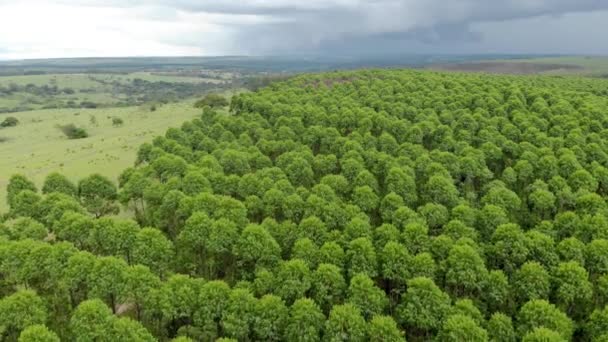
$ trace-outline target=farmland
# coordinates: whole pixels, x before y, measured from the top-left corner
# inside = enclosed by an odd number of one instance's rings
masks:
[[[513,61],[513,63],[525,63],[544,64],[563,65],[567,66],[564,70],[550,71],[547,73],[564,73],[590,75],[608,75],[608,57],[590,56],[561,56],[563,57],[558,57],[536,58]]]
[[[456,63],[435,64],[427,66],[427,68],[438,70],[473,72],[483,72],[505,74],[534,74],[557,75],[572,75],[585,76],[604,77],[608,76],[608,57],[592,56],[561,56],[559,57],[517,58],[508,59],[478,60],[473,60]]]

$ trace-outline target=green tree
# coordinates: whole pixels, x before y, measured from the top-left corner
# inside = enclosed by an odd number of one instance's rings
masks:
[[[363,186],[361,187],[356,187],[353,192],[353,202],[366,213],[371,213],[378,208],[379,204],[379,199],[373,189],[368,186]]]
[[[225,309],[223,312],[221,322],[222,327],[227,336],[240,340],[246,340],[250,338],[255,322],[255,314],[257,303],[256,299],[248,290],[242,289],[234,289],[230,295]]]
[[[335,305],[331,311],[325,325],[325,329],[324,340],[333,342],[338,341],[367,341],[367,331],[366,323],[358,308],[350,304]]]
[[[447,318],[443,324],[437,336],[438,340],[445,341],[488,341],[488,335],[485,329],[481,328],[472,318],[462,315],[452,315]]]
[[[495,312],[488,321],[487,325],[487,329],[489,336],[490,341],[497,342],[512,342],[516,341],[516,336],[511,317],[499,312]]]
[[[446,273],[445,274],[445,280],[446,286],[454,296],[461,296],[466,295],[475,297],[480,294],[482,287],[488,276],[487,268],[485,268],[484,261],[479,255],[475,249],[467,245],[457,246],[452,248],[445,262]]]
[[[420,253],[415,256],[411,261],[410,267],[411,267],[411,278],[420,277],[424,277],[435,280],[437,271],[437,266],[431,254],[429,253]]]
[[[366,319],[370,319],[374,316],[383,314],[388,304],[388,300],[384,292],[374,284],[373,280],[364,274],[356,274],[351,278],[348,292],[347,301],[357,307]]]
[[[315,243],[311,240],[307,238],[299,239],[294,243],[291,254],[291,259],[300,259],[306,262],[309,268],[315,268],[317,265],[319,257],[319,249]]]
[[[31,325],[23,330],[19,336],[18,342],[57,342],[61,341],[57,335],[45,326],[41,324],[34,324],[36,325]]]
[[[104,301],[109,306],[113,313],[115,313],[120,299],[123,294],[124,288],[124,282],[128,265],[121,259],[113,257],[103,257],[97,259],[90,274],[90,283],[91,281],[90,296],[93,298],[98,298]]]
[[[109,334],[103,338],[109,341],[132,341],[153,342],[157,340],[138,322],[126,317],[122,317],[120,318],[114,318],[110,320]]]
[[[509,281],[506,275],[501,270],[494,270],[489,272],[485,282],[483,285],[483,292],[482,297],[491,311],[502,309],[509,300],[509,295],[511,291]]]
[[[310,271],[307,265],[303,260],[297,259],[293,259],[283,262],[279,267],[277,273],[277,285],[275,293],[282,298],[288,303],[292,303],[297,299],[304,297],[306,293],[311,287],[311,278]]]
[[[459,198],[459,194],[458,190],[451,179],[440,175],[435,175],[430,177],[428,181],[424,187],[424,193],[428,201],[431,202],[441,204],[448,208],[454,207],[458,204]]]
[[[229,300],[231,293],[231,288],[223,281],[219,280],[215,280],[204,284],[201,288],[197,302],[200,303],[194,315],[194,322],[195,326],[200,328],[209,339],[214,339],[219,335],[220,323]]]
[[[313,300],[306,298],[302,298],[295,301],[289,310],[289,314],[285,337],[287,341],[306,342],[321,341],[321,334],[325,320],[324,316],[320,309]]]
[[[78,184],[78,195],[86,209],[98,218],[105,215],[112,214],[116,214],[119,210],[115,203],[117,196],[117,188],[110,180],[103,176],[98,174],[94,174],[81,180]]]
[[[40,324],[35,325],[31,325],[24,329],[21,333],[18,339],[18,342],[60,342],[59,337],[45,326]]]
[[[73,313],[70,322],[70,328],[72,339],[79,342],[92,341],[106,341],[108,336],[112,319],[112,312],[102,301],[95,299],[85,301],[80,304]]]
[[[271,267],[275,265],[280,258],[281,249],[279,245],[266,229],[259,226],[249,225],[242,231],[241,235],[234,248],[234,254],[237,258],[240,267],[245,271],[252,272],[255,267]]]
[[[369,341],[376,342],[404,342],[405,340],[403,333],[399,329],[396,323],[392,317],[388,316],[374,316],[368,323],[367,329],[367,333]]]
[[[202,108],[208,106],[212,108],[214,108],[225,107],[229,105],[229,103],[227,99],[223,96],[219,94],[212,93],[207,95],[204,98],[199,100],[195,102],[194,107],[197,108]]]
[[[324,263],[319,265],[312,275],[311,286],[311,296],[315,301],[322,308],[324,312],[328,313],[331,307],[342,302],[346,291],[346,284],[340,268],[332,264],[326,264]]]
[[[556,331],[564,340],[570,340],[574,330],[574,326],[572,321],[567,315],[545,300],[531,300],[522,306],[517,315],[518,328],[517,329],[520,336],[524,336],[529,333],[540,327],[544,327]]]
[[[578,309],[580,310],[585,308],[591,300],[593,293],[592,283],[588,281],[589,276],[588,272],[576,262],[560,263],[557,268],[553,271],[553,280],[554,294],[557,304],[566,312],[571,316],[574,310]]]
[[[351,277],[359,272],[367,275],[370,277],[375,277],[378,271],[377,258],[372,242],[367,238],[357,238],[349,243],[348,249],[346,254],[346,258],[348,261],[348,273]]]
[[[23,190],[13,197],[11,206],[10,215],[14,217],[22,216],[23,217],[36,217],[38,212],[39,205],[42,199],[41,196],[36,193],[29,190]]]
[[[36,240],[43,240],[48,237],[48,231],[46,227],[42,224],[34,219],[30,217],[21,217],[12,221],[6,222],[6,228],[4,231],[10,239],[19,240],[29,239]]]
[[[320,249],[319,254],[320,252],[320,258],[319,263],[327,263],[335,265],[342,268],[345,263],[345,259],[346,257],[344,251],[340,245],[335,242],[331,241],[323,244]]]
[[[387,242],[381,252],[380,256],[381,264],[381,275],[388,282],[389,291],[393,292],[394,291],[398,294],[404,290],[407,281],[411,275],[410,271],[411,256],[405,246],[396,242]]]
[[[23,175],[19,174],[15,174],[10,177],[8,184],[6,188],[7,194],[7,202],[11,208],[15,205],[14,201],[15,197],[21,192],[27,190],[37,193],[37,189],[34,183],[28,179]]]
[[[388,172],[386,179],[386,185],[388,192],[393,192],[401,197],[402,200],[408,205],[414,205],[417,201],[417,196],[416,183],[413,175],[409,174],[401,168],[391,168]]]
[[[279,341],[283,340],[288,317],[288,310],[281,298],[273,295],[266,295],[256,302],[255,317],[255,322],[253,328],[256,337],[261,340],[268,341]]]
[[[539,299],[548,299],[551,288],[550,277],[547,271],[538,262],[527,262],[517,271],[515,273],[513,277],[513,294],[519,303],[524,303],[530,300]]]
[[[529,253],[528,245],[525,236],[520,227],[514,224],[505,224],[498,227],[492,236],[491,241],[493,245],[490,249],[491,256],[495,267],[504,269],[507,274],[511,274],[518,267],[525,262]]]
[[[26,328],[31,325],[40,324],[44,324],[48,316],[47,309],[42,299],[34,291],[28,290],[20,290],[10,295],[5,297],[0,300],[0,332],[5,339],[15,339]]]
[[[558,333],[552,330],[548,329],[544,327],[539,327],[523,336],[522,341],[525,342],[564,342],[568,340],[565,339]]]
[[[590,273],[592,275],[608,274],[608,240],[600,239],[596,239],[587,245],[586,249],[585,258],[586,262],[585,263],[587,269]]]
[[[581,265],[585,265],[585,244],[579,240],[574,237],[570,237],[562,240],[557,246],[556,250],[560,260],[564,262],[573,261],[577,262]]]
[[[71,196],[76,196],[78,192],[76,185],[71,182],[68,178],[61,174],[56,172],[48,174],[45,180],[42,189],[42,194],[48,194],[53,192],[57,192],[65,194]]]
[[[405,326],[409,336],[429,336],[428,334],[438,331],[445,316],[448,312],[450,307],[450,297],[440,290],[431,279],[419,277],[408,281],[408,287],[406,293],[402,296],[401,301],[397,309],[397,316],[401,324]]]
[[[585,328],[587,334],[589,338],[593,341],[602,341],[604,336],[608,330],[608,307],[604,307],[603,309],[597,309],[593,311],[589,317],[588,321]]]
[[[134,263],[142,264],[149,267],[162,277],[170,271],[170,264],[173,259],[173,245],[170,240],[168,240],[160,230],[152,228],[144,228],[137,232],[133,245],[132,258]]]
[[[404,244],[408,249],[410,253],[415,254],[428,251],[429,246],[431,241],[428,235],[428,228],[426,225],[419,223],[410,223],[404,227],[402,235],[402,239]]]
[[[135,317],[139,322],[144,317],[151,308],[148,307],[148,299],[152,291],[161,287],[161,282],[159,278],[146,267],[142,265],[135,265],[129,267],[126,271],[124,289],[121,297],[127,302],[132,304],[136,315]]]

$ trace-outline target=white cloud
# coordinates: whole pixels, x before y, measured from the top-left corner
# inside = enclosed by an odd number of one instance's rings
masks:
[[[0,57],[9,58],[34,58],[96,56],[157,56],[200,55],[212,54],[225,38],[223,29],[219,25],[213,24],[209,14],[195,14],[174,10],[170,16],[165,15],[171,8],[145,7],[130,9],[119,7],[83,7],[39,2],[33,3],[24,3],[0,4],[0,46],[6,51],[0,52]],[[179,42],[185,37],[190,37],[183,43]]]

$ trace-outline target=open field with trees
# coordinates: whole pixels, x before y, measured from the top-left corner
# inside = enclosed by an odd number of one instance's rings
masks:
[[[59,171],[75,182],[84,175],[98,172],[115,181],[122,170],[132,165],[136,158],[136,151],[141,144],[163,134],[168,127],[179,127],[182,122],[189,120],[200,114],[201,110],[194,108],[191,101],[159,106],[153,113],[148,106],[94,109],[51,109],[9,114],[19,118],[19,125],[10,128],[0,129],[0,135],[5,141],[0,143],[0,213],[6,210],[6,185],[11,174],[24,173],[40,187],[47,173]],[[84,127],[90,136],[85,139],[69,140],[57,126],[72,124],[80,127]],[[117,126],[112,120],[119,117],[124,123]],[[3,114],[0,119],[8,115]]]
[[[579,67],[579,70],[574,70],[577,68],[570,68],[571,73],[580,74],[599,76],[604,75],[608,75],[608,57],[602,56],[563,56],[561,57],[552,57],[538,58],[524,59],[516,62],[526,62],[538,64],[556,64],[574,66]]]
[[[484,72],[506,74],[537,74],[560,75],[579,75],[599,77],[608,77],[608,57],[602,56],[562,56],[558,57],[545,57],[504,59],[468,61],[458,63],[440,64],[428,66],[428,68],[439,70],[460,71],[468,71]]]
[[[146,103],[164,103],[173,102],[192,97],[212,91],[222,91],[234,87],[230,74],[225,78],[195,77],[189,74],[180,76],[173,73],[157,72],[134,72],[121,74],[90,73],[86,74],[49,74],[8,76],[0,77],[0,113],[7,112],[16,112],[40,109],[71,108],[90,108],[140,105]]]
[[[90,341],[604,341],[608,340],[608,80],[572,77],[507,76],[391,70],[368,70],[304,75],[232,98],[229,112],[206,107],[186,115],[188,108],[164,106],[153,112],[111,113],[126,120],[116,129],[109,118],[96,118],[106,130],[134,128],[140,115],[157,115],[161,111],[195,118],[140,145],[133,156],[135,163],[120,172],[118,186],[96,170],[74,176],[50,175],[41,184],[19,175],[11,177],[6,188],[9,208],[0,227],[0,336],[5,340]],[[57,131],[51,138],[37,136],[40,146],[48,139],[77,144],[68,151],[82,149],[90,138],[65,141]],[[72,120],[95,135],[95,128],[86,124],[88,110]],[[114,218],[119,205],[133,213],[132,219]],[[111,146],[132,146],[123,133]],[[15,130],[34,124],[21,116]],[[100,164],[111,162],[94,150]]]

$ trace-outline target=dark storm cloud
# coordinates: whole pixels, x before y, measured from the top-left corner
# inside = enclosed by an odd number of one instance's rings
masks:
[[[350,10],[355,11],[365,11],[370,9],[391,11],[395,9],[410,10],[421,10],[451,16],[468,16],[473,20],[501,20],[547,14],[556,14],[580,11],[590,11],[608,8],[608,3],[604,0],[504,0],[500,1],[482,0],[310,0],[306,1],[286,0],[249,0],[245,1],[225,0],[58,0],[57,2],[68,4],[117,6],[124,7],[159,5],[192,12],[201,12],[231,14],[269,15],[297,15],[303,12],[336,11]],[[393,12],[392,15],[400,15]]]
[[[238,30],[238,34],[234,42],[251,53],[266,53],[291,51],[295,49],[321,52],[335,50],[335,46],[341,46],[346,50],[366,49],[359,45],[366,42],[368,51],[383,49],[412,52],[407,47],[414,43],[422,43],[433,46],[457,42],[468,43],[483,42],[484,33],[470,28],[476,23],[499,22],[546,16],[557,16],[573,13],[593,12],[608,9],[608,1],[588,0],[513,0],[498,1],[478,0],[376,0],[372,1],[330,1],[316,7],[312,3],[304,8],[297,8],[278,1],[273,8],[272,2],[265,2],[261,5],[250,5],[232,13],[253,13],[283,20],[268,24],[244,25]],[[232,6],[220,3],[207,7],[202,5],[190,7],[191,10],[211,10],[229,14],[233,10]]]
[[[98,6],[126,8],[141,14],[142,18],[169,21],[184,20],[177,14],[190,15],[204,15],[207,20],[224,28],[221,44],[215,47],[217,54],[229,52],[257,54],[290,53],[332,53],[340,51],[363,51],[380,53],[385,51],[410,52],[419,48],[434,52],[439,51],[458,52],[483,52],[488,42],[487,33],[491,31],[494,37],[512,42],[504,47],[505,52],[521,49],[518,39],[504,23],[516,22],[529,30],[540,31],[550,22],[556,23],[564,16],[608,11],[608,0],[334,0],[123,0],[53,0],[52,2],[72,6]],[[578,32],[576,22],[574,27],[557,27],[562,31],[574,30],[580,38],[568,43],[572,50],[585,47],[586,32]],[[204,38],[194,31],[190,36],[174,37],[180,44],[187,42],[207,44]],[[537,43],[539,52],[544,52],[541,37]],[[606,32],[608,24],[604,24],[597,30]],[[501,27],[502,32],[496,32],[495,27]],[[545,35],[560,34],[546,31]],[[166,38],[162,38],[164,43],[169,43]]]

